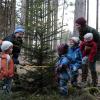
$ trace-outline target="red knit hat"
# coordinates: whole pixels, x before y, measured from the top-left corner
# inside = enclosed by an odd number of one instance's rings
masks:
[[[82,26],[85,26],[86,24],[86,20],[82,17],[79,18],[74,22]]]
[[[60,54],[65,54],[63,53],[67,52],[68,48],[68,45],[66,44],[60,44],[57,49]]]

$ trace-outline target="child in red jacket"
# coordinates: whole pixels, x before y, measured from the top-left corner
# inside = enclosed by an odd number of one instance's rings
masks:
[[[1,55],[1,66],[0,79],[3,79],[4,83],[3,89],[5,93],[10,93],[11,90],[12,78],[14,75],[14,64],[12,58],[10,57],[10,53],[11,54],[13,49],[11,48],[13,48],[13,44],[11,42],[7,41],[3,41],[1,47],[2,52]]]
[[[97,45],[94,41],[93,38],[93,34],[92,33],[88,33],[84,35],[84,41],[82,41],[80,45],[80,50],[81,48],[83,58],[82,61],[83,65],[82,70],[82,81],[85,82],[87,81],[88,70],[87,63],[89,64],[89,68],[91,72],[92,80],[93,87],[94,86],[98,85],[97,84],[97,79],[96,64],[96,59],[97,49]]]

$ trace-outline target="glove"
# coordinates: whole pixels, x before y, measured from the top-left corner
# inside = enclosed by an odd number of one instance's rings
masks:
[[[73,68],[73,71],[77,71],[77,67],[75,65]]]
[[[86,64],[88,61],[88,57],[86,55],[84,58],[83,56],[82,63],[82,64]]]

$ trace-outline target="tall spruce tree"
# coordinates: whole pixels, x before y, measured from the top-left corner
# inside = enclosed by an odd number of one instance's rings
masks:
[[[25,40],[25,46],[26,48],[25,53],[30,60],[32,61],[32,59],[36,58],[38,65],[42,65],[45,60],[46,62],[46,59],[50,57],[49,54],[50,56],[50,51],[51,51],[53,46],[51,45],[53,44],[52,41],[56,39],[57,29],[57,8],[55,8],[51,5],[55,5],[55,1],[49,0],[27,0],[26,3],[26,18],[25,25],[26,29]],[[54,17],[55,15],[56,17],[56,18]]]

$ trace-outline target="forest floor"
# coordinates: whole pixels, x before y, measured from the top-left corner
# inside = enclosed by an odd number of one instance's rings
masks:
[[[77,91],[77,94],[74,94],[68,97],[66,97],[59,95],[60,94],[53,91],[53,93],[41,95],[42,94],[36,94],[36,95],[33,93],[31,93],[28,91],[21,90],[21,88],[19,87],[20,89],[18,89],[22,91],[13,91],[12,95],[9,97],[11,98],[7,97],[1,98],[1,97],[0,95],[0,100],[67,100],[65,99],[70,100],[100,100],[100,61],[99,60],[96,64],[96,69],[98,73],[98,85],[99,87],[96,88],[99,89],[99,93],[97,94],[94,93],[93,95],[90,95],[90,93],[81,91],[82,90],[76,90],[72,89],[71,92],[75,91],[73,92],[76,93]],[[17,70],[19,75],[23,75],[28,73],[27,72],[31,73],[28,71],[34,72],[36,67],[38,66],[27,65],[25,66],[18,65],[17,68],[18,66],[18,70]],[[90,90],[88,89],[91,87],[87,87],[87,91],[88,90],[93,92],[98,90],[96,90],[94,88]],[[29,78],[28,81],[30,82],[35,79]],[[27,85],[26,83],[22,83],[23,87],[27,86]],[[49,93],[49,90],[45,90]],[[27,87],[31,87],[30,85]],[[42,67],[41,65],[40,67]],[[46,67],[45,65],[44,67]],[[22,76],[21,78],[23,78]],[[84,93],[81,93],[82,92]],[[79,96],[76,96],[77,95]]]
[[[38,67],[36,66],[32,66],[28,65],[26,66],[22,66],[21,69],[19,64],[18,72],[19,74],[23,74],[28,73],[26,72],[31,70],[32,71],[36,70],[35,69],[35,68],[32,67]],[[100,87],[100,61],[97,61],[96,64],[96,68],[98,75],[98,84]],[[45,65],[44,67],[46,67]]]
[[[34,95],[34,93],[32,94],[25,94],[29,97],[25,97],[26,98],[28,99],[26,100],[56,100],[54,99],[59,100],[66,100],[67,97],[67,100],[100,100],[100,93],[94,96],[91,95],[86,92],[85,95],[83,92],[82,95],[78,97],[76,95],[75,97],[76,93],[74,96],[64,97],[60,96],[58,93],[54,92],[53,95],[51,92],[50,95],[42,95],[40,94]],[[32,66],[28,65],[26,66],[22,66],[22,68],[19,64],[18,68],[19,66],[18,71],[18,73],[21,74],[26,74],[29,70],[30,72],[30,70],[34,72],[35,71],[35,67],[38,67],[36,66]],[[97,90],[98,88],[100,92],[100,61],[97,61],[96,65],[96,69],[98,73],[98,85]],[[20,100],[21,96],[22,96],[22,98],[24,98],[23,95],[24,94],[21,95],[19,96],[20,98],[17,97],[18,99],[19,100]],[[15,94],[16,92],[13,94],[13,97],[16,97]],[[95,89],[91,89],[92,92],[96,90]],[[76,92],[79,91],[80,93],[80,90],[75,90]],[[87,89],[91,88],[92,87],[87,87]],[[33,78],[30,78],[30,82],[32,79]],[[73,89],[70,91],[75,91]],[[45,67],[47,66],[42,66]],[[40,67],[42,67],[41,65]],[[19,91],[18,93],[20,93]],[[16,100],[17,100],[17,99],[14,99]],[[95,97],[97,98],[94,98]],[[23,100],[25,99],[23,99],[22,99]]]
[[[97,71],[100,72],[100,61],[97,61],[96,66]]]

